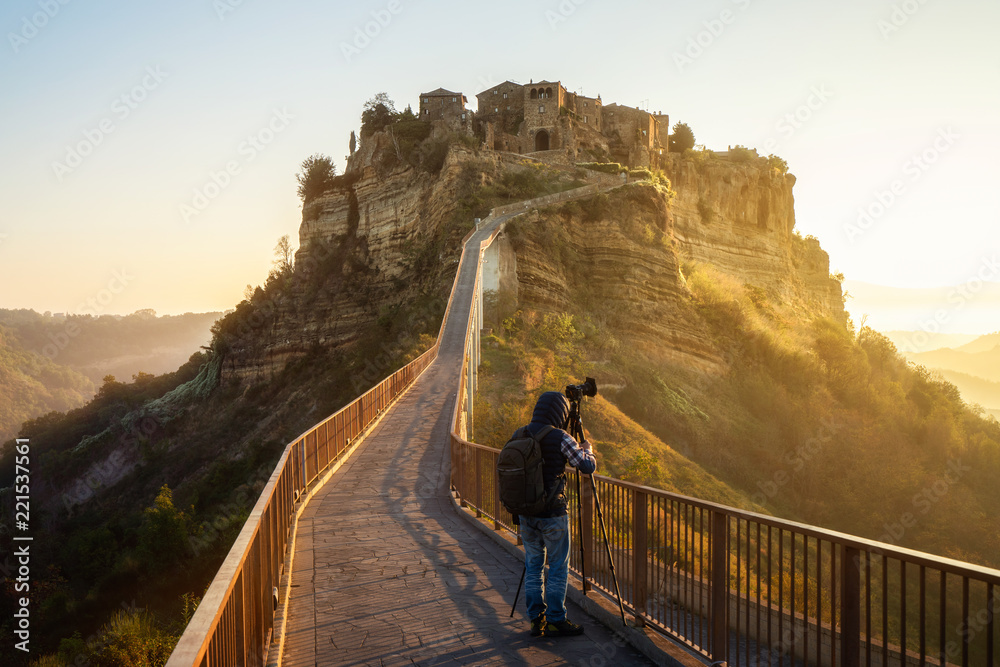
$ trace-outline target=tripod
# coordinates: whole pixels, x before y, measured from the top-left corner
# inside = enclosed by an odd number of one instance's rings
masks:
[[[611,552],[603,512],[593,475],[589,475],[592,493],[601,529],[608,561],[623,624],[627,625],[613,558]],[[579,442],[583,442],[585,438],[580,409],[580,400],[570,400],[571,407],[569,420],[570,434]],[[582,500],[579,470],[576,470],[576,479],[578,506],[578,522],[580,539],[581,571],[581,577],[585,585],[586,579],[585,562],[585,547],[583,539],[583,523]]]
[[[623,625],[627,626],[624,609],[614,563],[609,544],[602,508],[593,476],[590,475],[591,488],[600,524],[606,551]],[[571,409],[568,424],[570,433],[577,441],[582,443],[585,439],[584,431],[580,411],[580,400],[570,400]],[[581,573],[581,578],[586,586],[585,555],[585,546],[583,540],[583,523],[582,500],[579,469],[576,473],[576,480],[578,507],[578,529],[580,537]],[[513,617],[526,572],[525,563],[509,617]]]

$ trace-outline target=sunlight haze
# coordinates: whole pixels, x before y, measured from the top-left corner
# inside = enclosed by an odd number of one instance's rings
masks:
[[[797,229],[818,238],[831,257],[831,269],[850,280],[898,288],[939,288],[964,284],[975,277],[1000,283],[1000,273],[980,274],[983,263],[997,247],[996,155],[1000,154],[1000,52],[995,37],[1000,8],[995,2],[848,2],[829,4],[742,0],[692,4],[572,0],[494,4],[447,2],[364,2],[183,0],[167,5],[116,1],[96,3],[15,0],[0,9],[5,41],[0,66],[5,91],[0,104],[0,193],[5,204],[0,215],[0,307],[72,313],[107,288],[119,273],[129,277],[101,311],[118,314],[151,307],[161,314],[230,309],[240,300],[245,286],[265,281],[277,238],[288,233],[296,246],[301,212],[294,177],[303,158],[318,152],[333,156],[340,171],[364,101],[384,90],[400,109],[416,104],[419,93],[440,87],[463,92],[475,108],[475,94],[501,81],[561,80],[569,90],[663,113],[692,127],[698,143],[719,151],[738,143],[784,157],[795,175]],[[905,317],[890,326],[919,329],[920,317]],[[980,333],[1000,328],[983,321]],[[849,301],[855,322],[862,315]]]

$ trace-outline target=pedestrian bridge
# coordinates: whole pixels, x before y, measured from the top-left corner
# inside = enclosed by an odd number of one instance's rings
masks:
[[[1000,636],[994,616],[1000,572],[595,475],[608,530],[608,550],[603,546],[588,483],[580,499],[571,498],[573,532],[570,617],[587,628],[582,638],[530,638],[522,599],[512,619],[508,616],[522,569],[510,516],[500,507],[494,482],[495,450],[469,442],[481,323],[483,253],[508,220],[534,207],[591,194],[614,184],[607,182],[498,209],[467,237],[445,318],[433,348],[288,445],[241,532],[171,656],[167,667],[378,665],[596,665],[667,664],[696,665],[1000,665]],[[628,626],[621,623],[607,554],[614,559]]]

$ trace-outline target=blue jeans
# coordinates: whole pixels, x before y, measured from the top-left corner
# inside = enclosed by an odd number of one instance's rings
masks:
[[[520,516],[521,535],[524,544],[526,573],[525,578],[525,594],[529,618],[534,619],[544,613],[549,621],[557,622],[566,619],[565,604],[569,558],[569,533],[568,514],[560,517],[546,518]],[[543,571],[547,555],[548,570],[543,586]]]

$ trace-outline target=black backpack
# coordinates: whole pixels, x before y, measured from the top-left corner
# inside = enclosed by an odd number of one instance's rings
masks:
[[[554,494],[545,495],[543,472],[543,461],[540,441],[555,427],[545,426],[533,437],[526,426],[518,429],[503,447],[497,461],[498,486],[501,503],[513,515],[535,516],[544,512],[550,503]],[[560,487],[556,483],[553,492]]]

